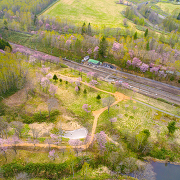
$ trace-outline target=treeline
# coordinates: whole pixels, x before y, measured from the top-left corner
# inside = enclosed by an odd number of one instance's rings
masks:
[[[22,56],[18,56],[18,58],[15,54],[4,52],[0,52],[0,95],[3,96],[8,93],[17,91],[17,90],[22,88],[22,87],[26,81],[27,72],[24,67],[21,57]]]

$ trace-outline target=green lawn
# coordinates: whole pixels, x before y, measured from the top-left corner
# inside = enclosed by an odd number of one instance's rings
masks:
[[[65,19],[70,20],[76,23],[76,24],[81,23],[78,25],[82,25],[82,22],[86,22],[87,25],[89,22],[93,25],[92,26],[96,25],[112,27],[122,27],[123,25],[123,21],[124,17],[122,16],[120,12],[124,10],[127,6],[119,4],[116,4],[114,0],[98,0],[100,1],[92,0],[91,1],[85,0],[81,1],[77,0],[60,0],[60,1],[50,8],[45,12],[41,15],[59,16],[61,19]],[[129,25],[132,26],[133,24],[129,22]]]
[[[171,14],[173,10],[176,10],[174,9],[179,8],[180,10],[180,5],[175,5],[170,3],[166,3],[158,2],[160,3],[155,4],[160,7],[164,12],[169,13]]]

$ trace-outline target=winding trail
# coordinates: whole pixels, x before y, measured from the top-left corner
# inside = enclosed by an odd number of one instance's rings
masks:
[[[93,128],[92,126],[91,136],[90,140],[85,144],[84,145],[76,146],[71,146],[73,148],[84,150],[88,148],[91,144],[93,141],[96,130],[98,119],[101,114],[106,110],[109,108],[107,107],[105,107],[95,111],[92,111],[94,117]],[[32,148],[37,147],[41,148],[48,149],[52,148],[62,150],[67,148],[70,147],[70,146],[60,146],[52,144],[41,144],[27,143],[23,142],[23,143],[14,144],[13,146],[14,146],[17,148]],[[116,100],[111,106],[113,106],[120,102],[120,101],[130,99],[129,97],[119,92],[112,93],[104,90],[102,90],[94,86],[90,85],[86,82],[80,81],[82,83],[86,85],[99,91],[101,91],[110,94],[114,96]],[[78,79],[76,78],[72,78],[64,75],[58,74],[62,77],[71,79],[76,80]],[[112,142],[118,145],[118,143],[114,141],[110,138],[107,135],[107,139]],[[3,144],[3,146],[11,148],[12,146],[11,144]]]

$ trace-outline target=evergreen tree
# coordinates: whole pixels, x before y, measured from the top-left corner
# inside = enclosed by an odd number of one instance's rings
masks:
[[[146,50],[149,51],[150,50],[149,45],[149,40],[146,45]]]
[[[99,52],[100,57],[104,58],[104,57],[106,54],[107,49],[108,45],[108,42],[107,42],[105,37],[103,36],[100,42],[99,49],[98,54]]]
[[[171,121],[170,123],[169,121],[167,128],[168,128],[169,134],[174,134],[174,133],[177,128],[175,125],[177,123],[175,121]]]
[[[5,19],[3,23],[4,23],[4,27],[7,31],[8,29],[8,23]]]
[[[36,25],[37,17],[35,14],[34,19],[34,25]]]
[[[88,32],[87,30],[88,35],[92,35],[91,30],[91,26],[89,22],[88,27]]]
[[[55,80],[58,80],[56,73],[55,75],[54,73],[53,80],[57,81]]]
[[[82,35],[86,33],[86,25],[84,21],[82,28],[82,34],[81,32]]]
[[[87,90],[85,88],[83,92],[85,94],[87,94]]]
[[[137,30],[134,35],[134,40],[138,39],[137,38]]]
[[[180,20],[180,12],[178,16],[177,15],[177,20]]]
[[[99,100],[101,99],[101,96],[99,95],[97,95],[96,99]]]
[[[148,30],[147,28],[144,34],[144,37],[147,37],[148,35]]]

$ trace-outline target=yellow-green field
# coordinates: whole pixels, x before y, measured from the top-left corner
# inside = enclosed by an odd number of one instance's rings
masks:
[[[119,4],[116,4],[114,0],[92,0],[90,1],[86,0],[80,1],[82,0],[60,0],[60,1],[50,8],[45,12],[41,15],[59,16],[62,19],[66,19],[71,21],[77,24],[82,25],[83,22],[86,22],[87,25],[89,22],[93,25],[92,26],[96,25],[101,26],[101,24],[103,28],[104,25],[110,27],[122,27],[123,25],[123,20],[124,18],[120,12],[124,10],[127,6]],[[129,22],[128,25],[133,28],[132,26],[135,24]]]
[[[160,3],[155,4],[160,7],[164,12],[169,13],[171,14],[173,11],[174,10],[177,8],[179,8],[180,10],[180,5],[175,5],[170,3],[166,3],[158,2]]]

